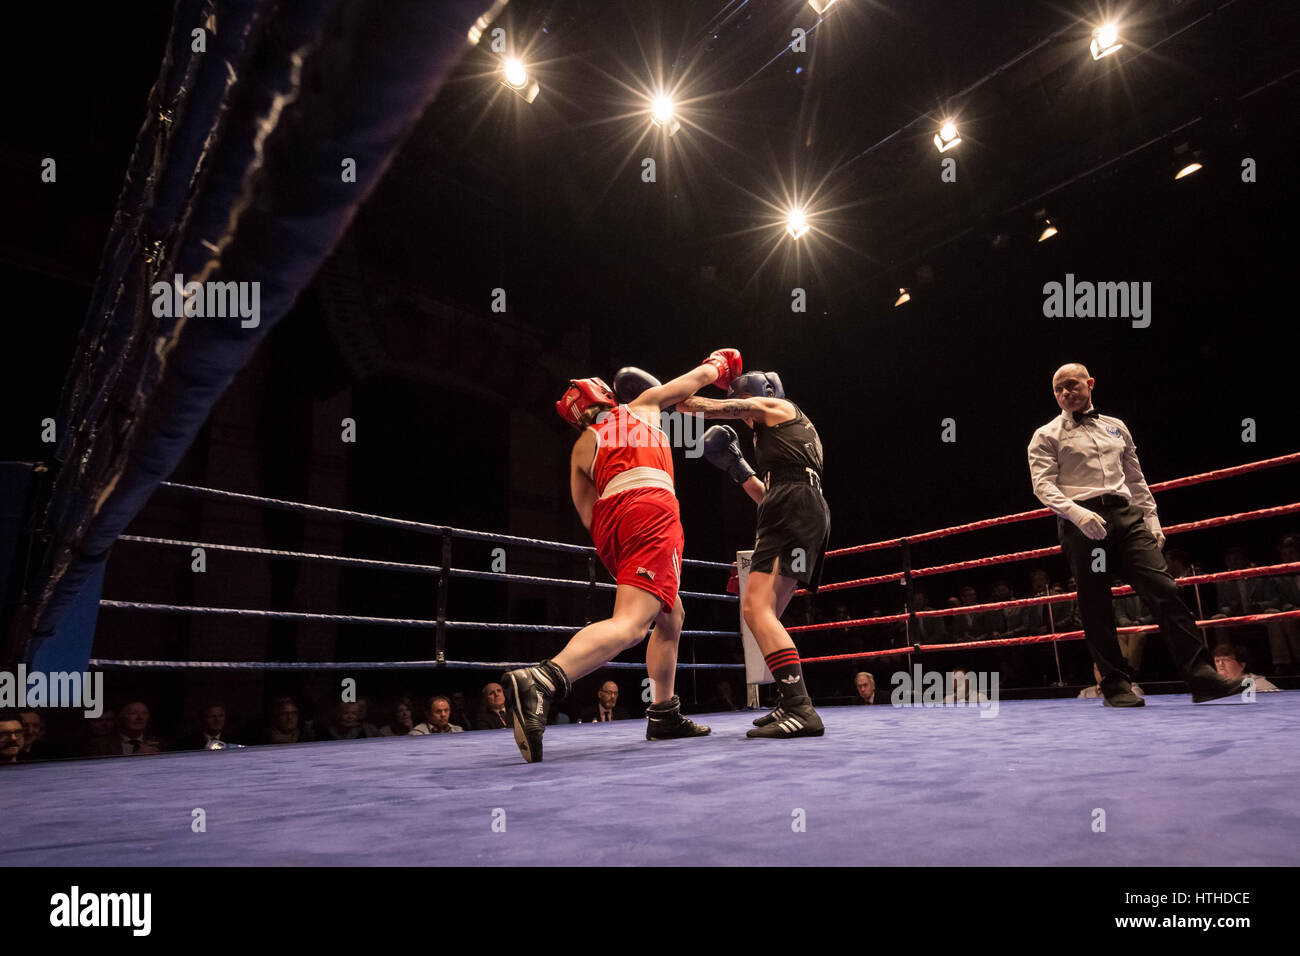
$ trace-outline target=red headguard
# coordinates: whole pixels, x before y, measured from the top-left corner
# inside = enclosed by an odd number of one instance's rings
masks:
[[[615,394],[603,380],[597,377],[578,380],[570,380],[569,386],[561,400],[556,402],[556,410],[565,420],[576,427],[580,415],[593,405],[607,405],[612,407],[618,404]]]

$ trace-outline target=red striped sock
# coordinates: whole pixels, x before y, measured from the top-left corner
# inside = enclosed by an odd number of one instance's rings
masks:
[[[775,678],[783,702],[796,697],[807,696],[807,692],[803,677],[799,654],[795,647],[780,649],[764,656],[765,662]]]

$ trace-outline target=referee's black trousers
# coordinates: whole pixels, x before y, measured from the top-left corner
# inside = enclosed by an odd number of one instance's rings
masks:
[[[1101,540],[1091,540],[1070,521],[1058,517],[1058,538],[1076,580],[1080,613],[1087,642],[1106,690],[1128,680],[1130,676],[1118,644],[1111,585],[1116,577],[1132,587],[1154,617],[1181,677],[1187,678],[1190,671],[1203,665],[1213,667],[1203,638],[1191,613],[1179,598],[1174,578],[1170,575],[1153,534],[1145,527],[1143,511],[1130,504],[1079,503],[1103,517],[1107,525],[1107,536]],[[1093,553],[1098,548],[1104,556],[1104,566]]]

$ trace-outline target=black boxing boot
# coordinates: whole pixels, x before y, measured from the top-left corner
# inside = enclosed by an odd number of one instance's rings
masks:
[[[774,710],[767,714],[754,719],[752,722],[755,727],[763,727],[787,715],[781,702],[778,703]]]
[[[675,739],[708,735],[711,731],[710,727],[697,724],[680,713],[680,698],[676,694],[668,700],[651,705],[647,710],[647,725],[646,740]]]
[[[1193,668],[1186,676],[1185,680],[1192,695],[1193,703],[1207,702],[1241,694],[1247,689],[1247,682],[1240,678],[1235,680],[1223,677],[1212,667],[1207,664],[1202,664]]]
[[[802,696],[784,700],[770,716],[774,718],[770,722],[747,732],[747,737],[753,738],[791,739],[801,737],[818,737],[824,734],[824,724],[813,707],[810,697]],[[775,716],[779,711],[782,716]]]
[[[564,699],[569,694],[570,682],[562,669],[551,660],[546,660],[535,666],[506,672],[502,679],[507,708],[511,716],[515,740],[526,762],[542,762],[542,741],[549,709],[552,702]]]

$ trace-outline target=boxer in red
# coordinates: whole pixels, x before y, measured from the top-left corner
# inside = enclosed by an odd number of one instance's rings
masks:
[[[620,652],[640,642],[653,623],[645,658],[655,698],[647,712],[649,740],[702,736],[710,731],[682,716],[674,687],[678,642],[685,613],[678,593],[683,536],[673,481],[672,455],[668,440],[658,425],[660,413],[712,383],[724,388],[743,370],[739,351],[724,348],[711,354],[698,368],[661,385],[646,375],[647,387],[624,405],[600,378],[573,380],[556,407],[560,415],[582,432],[571,453],[570,476],[572,500],[585,527],[591,532],[598,554],[617,583],[613,616],[582,628],[553,659],[506,673],[502,680],[517,743],[526,762],[542,761],[542,740],[550,704],[567,696],[572,682],[600,668]]]

